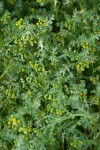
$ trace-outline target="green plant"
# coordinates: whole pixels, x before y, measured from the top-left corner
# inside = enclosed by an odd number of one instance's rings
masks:
[[[99,75],[100,71],[100,42],[99,11],[100,13],[99,5],[97,0],[90,1],[84,0],[71,0],[73,1],[65,0],[61,1],[57,0],[39,0],[33,1],[1,0],[0,7],[0,83],[0,149],[7,150],[81,150],[99,150],[100,144],[100,131],[99,127],[100,121],[100,79]]]

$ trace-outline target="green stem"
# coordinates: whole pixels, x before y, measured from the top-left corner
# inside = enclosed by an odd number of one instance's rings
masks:
[[[0,77],[0,82],[3,81],[3,80],[8,72],[9,69],[11,68],[12,64],[11,65],[10,63],[4,72]]]

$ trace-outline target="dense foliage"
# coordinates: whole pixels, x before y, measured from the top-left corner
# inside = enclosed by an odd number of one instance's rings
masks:
[[[81,150],[99,150],[100,148],[100,105],[100,39],[100,0],[19,0],[1,0],[0,3],[0,150]]]

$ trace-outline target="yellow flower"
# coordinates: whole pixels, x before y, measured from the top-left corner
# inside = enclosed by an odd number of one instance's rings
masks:
[[[90,43],[86,42],[86,46],[90,45],[88,44]]]
[[[20,124],[21,120],[20,121],[18,118],[17,123]]]
[[[41,3],[45,0],[36,0],[36,2]]]
[[[29,37],[31,38],[28,40],[32,41],[33,39],[33,37]]]
[[[34,65],[32,61],[30,61],[29,64],[31,67],[32,69]]]
[[[21,132],[21,129],[19,129],[18,132]]]
[[[31,91],[28,91],[28,95],[32,95]]]
[[[16,26],[20,27],[18,28],[23,28],[24,27],[23,23],[23,19],[22,18],[16,22]]]
[[[37,13],[36,9],[34,8],[32,8],[31,11],[33,13]]]
[[[12,124],[10,123],[12,122],[8,121],[8,125]]]
[[[16,126],[17,125],[17,121],[16,118],[13,117],[11,120],[12,122],[12,126]]]
[[[25,72],[25,68],[24,67],[20,70],[24,73]]]
[[[78,147],[77,146],[77,141],[75,140],[69,144],[74,148]]]
[[[63,114],[63,111],[61,110],[58,111],[60,116],[61,115]]]

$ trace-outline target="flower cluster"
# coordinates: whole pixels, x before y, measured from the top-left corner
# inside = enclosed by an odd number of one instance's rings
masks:
[[[83,141],[78,140],[74,140],[74,141],[70,143],[70,144],[72,148],[77,148],[80,144],[82,147],[84,143],[83,142]]]
[[[92,96],[91,99],[92,99],[94,104],[99,105],[100,105],[100,96],[98,95],[99,96],[96,95],[94,96]]]
[[[32,131],[32,128],[20,127],[18,130],[19,133],[23,134],[25,139],[28,140],[29,136],[29,135]]]
[[[69,19],[66,23],[65,21],[65,28],[68,28],[66,29],[71,30],[73,27],[73,19]]]
[[[6,11],[1,18],[0,21],[1,22],[5,25],[9,23],[11,18],[11,14],[7,11]]]
[[[87,69],[89,66],[89,60],[87,59],[82,62],[79,62],[76,67],[78,73],[79,72],[80,73],[84,71],[86,67]]]
[[[13,127],[11,128],[16,128],[18,125],[19,127],[19,125],[21,122],[21,120],[16,118],[15,116],[11,115],[11,116],[8,121],[8,125],[11,125]]]
[[[27,31],[28,32],[24,32],[26,33],[22,35],[21,38],[21,43],[19,43],[20,47],[24,47],[22,46],[27,44],[27,43],[32,46],[35,44],[33,43],[37,43],[36,39],[32,37],[34,36],[31,36],[31,33]]]
[[[38,22],[35,24],[38,26],[45,26],[43,27],[48,26],[48,23],[46,19],[42,18],[38,18]]]
[[[14,91],[13,91],[11,87],[10,88],[6,90],[6,94],[8,98],[13,99],[17,96],[16,95]]]
[[[24,28],[24,23],[22,18],[16,22],[16,26],[20,28],[20,29],[23,28]]]
[[[51,94],[45,94],[44,97],[44,99],[49,101],[49,104],[47,105],[47,109],[49,113],[53,113],[55,115],[62,115],[64,112],[63,108],[61,108],[61,106],[59,106],[59,100],[60,99],[56,98]],[[56,109],[55,105],[58,105],[59,107],[57,108]]]
[[[39,73],[40,72],[44,72],[45,70],[46,69],[42,66],[38,66],[40,65],[36,63],[33,63],[31,60],[29,63],[30,67],[34,69],[35,71]]]
[[[32,7],[31,12],[37,14],[37,11],[34,7],[33,9]]]
[[[91,54],[94,54],[96,50],[95,48],[90,46],[88,42],[84,42],[83,44],[82,42],[82,47],[83,49],[87,49],[91,52],[93,53]]]
[[[86,93],[81,92],[80,95],[82,98],[86,99],[87,97]]]
[[[63,109],[60,108],[56,109],[58,108],[51,106],[53,105],[48,104],[47,107],[47,111],[52,114],[55,115],[59,115],[59,116],[63,115],[64,112]]]
[[[36,2],[40,3],[44,2],[44,0],[36,0]]]
[[[98,83],[99,79],[99,76],[94,77],[92,76],[89,78],[90,80],[93,84]]]
[[[62,37],[61,33],[55,33],[53,36],[54,39],[57,39],[58,42],[61,43],[63,38]]]
[[[41,87],[41,81],[40,81],[36,79],[35,78],[33,82],[35,87],[37,88]]]

